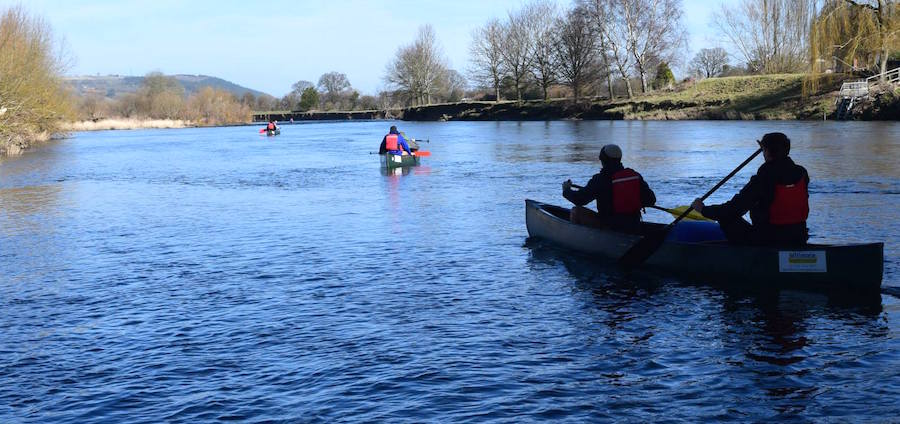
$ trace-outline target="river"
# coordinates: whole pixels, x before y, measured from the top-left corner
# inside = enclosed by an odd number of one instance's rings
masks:
[[[389,122],[301,123],[283,126],[280,137],[264,137],[251,127],[77,133],[14,158],[0,159],[0,422],[204,422],[237,419],[249,422],[402,422],[771,421],[890,421],[900,416],[900,302],[889,294],[864,305],[793,290],[765,295],[727,290],[664,276],[631,277],[544,246],[526,244],[524,198],[563,204],[560,185],[567,177],[582,185],[599,169],[598,148],[611,141],[622,145],[625,164],[643,173],[663,206],[688,205],[752,153],[763,132],[783,131],[792,139],[792,158],[809,169],[812,242],[885,241],[885,286],[900,286],[900,124],[867,122],[559,122],[501,122],[397,123],[407,134],[430,141],[420,146],[433,153],[417,169],[385,176],[374,154]],[[715,204],[731,197],[762,162],[760,157],[710,198]],[[672,217],[653,210],[646,219],[664,222]]]

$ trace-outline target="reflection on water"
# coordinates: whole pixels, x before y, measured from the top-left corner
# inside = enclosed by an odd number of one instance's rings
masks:
[[[878,356],[868,344],[889,334],[891,329],[882,319],[881,299],[848,302],[821,294],[795,291],[779,291],[730,288],[713,288],[678,280],[666,284],[649,276],[633,275],[626,278],[611,264],[599,264],[536,240],[529,240],[530,253],[529,266],[536,272],[556,268],[561,264],[574,281],[572,286],[578,293],[585,293],[597,316],[593,321],[603,329],[592,327],[584,330],[603,338],[598,344],[608,347],[599,360],[616,370],[606,376],[617,382],[642,373],[641,362],[621,358],[650,358],[672,379],[680,381],[682,373],[691,373],[690,379],[709,379],[716,391],[734,392],[740,400],[732,405],[731,413],[740,416],[760,416],[759,405],[766,404],[778,415],[794,415],[821,408],[817,396],[827,395],[837,374],[828,364],[844,363],[851,357],[851,367],[867,368],[866,357]],[[696,382],[681,389],[677,399],[697,401],[701,396]],[[864,333],[866,337],[841,342],[838,335],[845,327]],[[672,290],[671,283],[679,285],[682,289]],[[673,406],[677,409],[678,400],[671,400]]]
[[[808,168],[812,179],[810,224],[816,242],[885,241],[885,285],[899,286],[897,238],[899,125],[888,123],[772,122],[582,122],[401,123],[409,136],[431,140],[421,166],[385,172],[373,151],[390,122],[306,123],[284,127],[279,138],[258,137],[255,127],[83,133],[0,163],[0,406],[0,422],[42,422],[375,421],[437,422],[452,421],[713,421],[877,421],[897,416],[900,302],[888,295],[869,303],[802,293],[727,289],[649,274],[629,273],[548,247],[525,245],[524,198],[563,204],[560,185],[567,178],[583,183],[598,170],[597,155],[602,144],[621,144],[627,164],[645,175],[663,206],[689,204],[756,149],[754,141],[767,131],[784,131],[794,140],[793,158]],[[756,161],[713,195],[713,202],[724,201],[736,192],[762,161]],[[655,210],[646,219],[664,222],[672,218]]]

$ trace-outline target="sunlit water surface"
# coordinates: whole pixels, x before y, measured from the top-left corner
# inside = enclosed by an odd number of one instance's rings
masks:
[[[375,152],[389,122],[287,124],[279,137],[258,136],[256,127],[79,133],[0,164],[0,422],[202,422],[224,420],[307,422],[362,421],[419,422],[476,421],[761,421],[785,419],[888,422],[900,416],[900,302],[886,294],[873,303],[858,304],[800,292],[765,294],[732,291],[663,276],[623,276],[611,266],[593,264],[544,245],[525,242],[524,198],[564,204],[559,184],[568,177],[581,184],[599,169],[596,157],[603,143],[621,144],[627,164],[645,175],[664,207],[690,203],[750,154],[762,133],[779,130],[793,138],[793,157],[811,173],[812,239],[818,242],[885,241],[885,286],[900,286],[898,211],[900,200],[900,124],[884,123],[704,122],[398,123],[409,135],[430,140],[422,166],[400,175],[383,175]],[[761,163],[759,158],[711,198],[721,202],[733,195]],[[672,218],[654,211],[647,219],[663,222]]]

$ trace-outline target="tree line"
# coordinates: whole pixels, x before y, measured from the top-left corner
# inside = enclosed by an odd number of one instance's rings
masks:
[[[683,12],[679,0],[576,0],[567,10],[559,10],[555,4],[547,0],[537,0],[507,14],[504,19],[493,18],[474,32],[470,50],[470,76],[477,84],[491,89],[493,100],[499,100],[505,97],[521,101],[528,96],[529,90],[537,91],[542,99],[548,100],[554,87],[566,86],[577,101],[587,91],[613,98],[620,85],[629,99],[635,96],[635,83],[642,93],[671,85],[669,65],[678,61],[680,52],[686,47],[687,33],[682,21]],[[657,82],[658,75],[664,78]]]
[[[492,18],[473,33],[470,51],[470,79],[491,94],[484,98],[499,99],[548,98],[554,87],[564,86],[577,101],[585,92],[608,98],[624,95],[633,99],[638,84],[641,93],[672,86],[674,79],[669,65],[684,65],[690,78],[788,73],[857,72],[862,71],[885,72],[891,59],[900,61],[900,16],[897,0],[742,0],[736,3],[721,3],[713,15],[712,23],[724,43],[700,49],[690,61],[685,60],[687,33],[682,21],[684,12],[680,0],[574,0],[568,9],[559,10],[548,0],[537,0],[509,12],[504,19]]]
[[[80,119],[96,121],[107,118],[125,118],[186,120],[198,125],[217,125],[233,123],[249,123],[251,119],[251,105],[246,103],[229,91],[206,86],[188,96],[184,88],[174,77],[165,75],[159,72],[151,72],[145,76],[140,87],[136,92],[122,94],[113,98],[98,94],[89,94],[80,97],[78,110]]]
[[[817,76],[827,73],[881,73],[900,64],[900,7],[896,0],[740,0],[719,5],[711,22],[724,42],[700,49],[691,60],[685,60],[687,47],[681,0],[574,0],[565,8],[547,0],[534,0],[500,18],[491,18],[473,32],[465,75],[451,68],[431,25],[423,25],[410,43],[399,47],[384,71],[385,88],[372,96],[354,89],[346,75],[335,71],[322,74],[316,82],[298,80],[282,98],[247,93],[240,97],[209,87],[188,95],[175,79],[155,72],[148,75],[139,91],[110,98],[100,95],[73,96],[61,80],[68,61],[45,21],[25,13],[21,7],[8,8],[0,14],[0,150],[38,135],[55,133],[63,120],[120,117],[183,119],[207,125],[250,121],[252,110],[287,110],[291,111],[385,109],[473,99],[501,101],[569,97],[612,98],[672,87],[675,80],[669,65],[677,65],[693,78],[754,74],[807,73],[814,89]]]

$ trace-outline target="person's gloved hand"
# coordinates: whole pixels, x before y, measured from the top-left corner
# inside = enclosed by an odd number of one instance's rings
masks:
[[[704,205],[703,201],[698,198],[692,202],[691,207],[698,212],[702,213],[702,211],[705,205]]]
[[[571,190],[572,183],[571,179],[569,179],[564,182],[563,182],[562,186],[564,191],[567,190]]]

